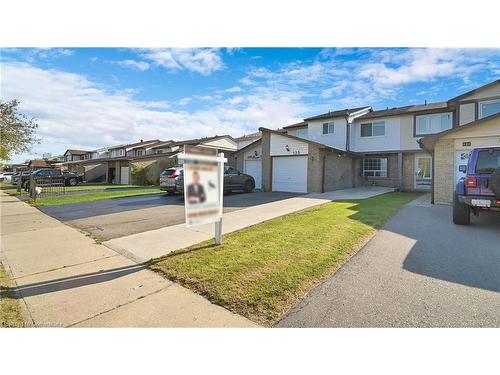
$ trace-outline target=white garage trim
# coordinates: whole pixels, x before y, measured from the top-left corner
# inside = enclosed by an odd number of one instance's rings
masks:
[[[258,189],[262,189],[262,161],[260,160],[245,160],[244,163],[244,173],[249,175],[253,177],[255,181],[255,188]]]
[[[272,190],[275,191],[307,193],[307,179],[308,157],[307,155],[302,155],[300,156],[274,156],[272,159]]]

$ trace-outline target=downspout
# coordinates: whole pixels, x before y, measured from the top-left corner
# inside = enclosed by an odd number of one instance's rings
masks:
[[[345,117],[346,123],[346,151],[349,151],[350,149],[350,132],[349,113],[347,113]]]

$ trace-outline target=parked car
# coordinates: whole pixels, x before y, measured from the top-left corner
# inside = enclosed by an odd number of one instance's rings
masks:
[[[4,172],[0,174],[0,180],[6,183],[10,183],[12,182],[12,178],[13,174],[12,172]]]
[[[62,179],[66,186],[75,186],[82,181],[82,177],[76,173],[72,172],[64,172],[59,169],[41,169],[33,171],[31,174],[21,174],[21,185],[23,188],[27,188],[30,180],[30,178],[34,178],[37,184],[41,185],[48,184],[52,183]]]
[[[182,167],[171,167],[173,168],[168,168],[163,171],[160,176],[160,189],[169,193],[178,193],[177,188],[177,180],[182,176],[183,172]]]
[[[27,171],[22,171],[24,172],[17,172],[13,174],[11,180],[11,184],[16,185],[17,185],[17,183],[20,178],[24,181],[24,179],[22,179],[23,176],[28,176],[28,180],[31,172]]]
[[[248,193],[253,191],[255,187],[255,181],[253,177],[249,175],[243,173],[230,166],[224,166],[224,192],[243,191]],[[176,192],[183,194],[184,192],[183,174],[182,172],[176,180]]]
[[[453,205],[453,221],[455,224],[466,225],[470,224],[471,211],[476,217],[483,210],[495,211],[500,212],[500,147],[494,147],[492,148],[479,148],[475,149],[471,152],[466,170],[466,176],[457,183]]]

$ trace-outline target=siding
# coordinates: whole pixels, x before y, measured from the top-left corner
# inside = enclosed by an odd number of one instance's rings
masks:
[[[316,121],[312,121],[308,123],[308,139],[317,142],[328,145],[335,148],[342,150],[346,150],[346,123],[347,125],[346,118],[340,117],[332,119]],[[328,122],[334,122],[334,134],[323,134],[323,124]]]
[[[351,151],[357,152],[390,151],[401,149],[401,129],[400,131],[401,124],[400,117],[390,117],[373,120],[356,120],[351,127]],[[361,137],[361,124],[371,122],[374,121],[385,121],[385,136],[369,137]]]
[[[300,141],[283,136],[270,133],[270,156],[287,155],[304,155],[308,154],[308,143]],[[286,147],[288,144],[290,151],[286,151]]]

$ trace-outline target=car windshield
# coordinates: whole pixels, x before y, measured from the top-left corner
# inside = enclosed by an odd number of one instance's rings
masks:
[[[483,150],[485,151],[480,151],[478,155],[478,159],[476,168],[476,172],[481,173],[491,173],[500,168],[500,150]]]
[[[175,173],[176,169],[167,169],[163,171],[161,175],[166,177],[171,176]]]

